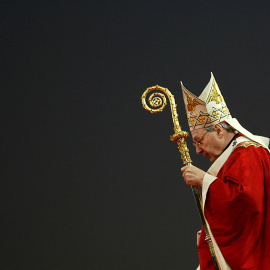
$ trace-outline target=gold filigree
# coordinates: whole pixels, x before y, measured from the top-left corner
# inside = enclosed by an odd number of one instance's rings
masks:
[[[226,115],[230,114],[229,109],[226,107],[228,106],[224,107],[223,108],[223,113]]]
[[[241,147],[249,148],[247,147],[251,146],[255,146],[256,148],[261,147],[266,148],[264,149],[268,149],[266,147],[256,142],[252,141],[245,141],[247,142],[242,142],[238,144],[235,148],[235,149]]]
[[[156,107],[162,106],[163,103],[164,105],[165,107],[166,105],[166,99],[163,99],[164,95],[162,94],[161,93],[158,97],[156,93],[155,93],[149,97],[149,104],[150,102],[151,106]]]
[[[191,118],[188,119],[188,120],[190,127],[194,127],[196,124],[197,120],[193,117]]]
[[[155,113],[162,112],[165,107],[166,107],[167,103],[165,95],[162,93],[160,92],[164,92],[166,95],[166,88],[156,85],[157,86],[150,87],[146,89],[141,98],[142,99],[142,103],[144,108],[152,113]],[[151,94],[148,100],[149,104],[154,108],[150,108],[146,102],[146,98],[149,93],[153,91],[155,91],[155,92]]]
[[[212,121],[216,120],[220,121],[223,118],[230,115],[230,113],[227,107],[228,106],[222,106],[222,108],[213,108],[209,113],[209,115],[212,119]]]
[[[214,101],[218,104],[222,102],[223,101],[222,97],[218,92],[216,88],[216,83],[214,82],[212,91],[211,92],[211,93],[207,102],[207,104],[212,101]]]
[[[169,99],[174,127],[175,134],[170,137],[171,140],[177,142],[179,151],[184,164],[187,165],[192,163],[187,146],[185,140],[188,136],[187,132],[181,130],[181,127],[178,120],[177,105],[176,105],[174,97],[168,89],[157,85],[146,89],[141,98],[142,102],[144,108],[152,113],[162,112],[167,104],[166,99],[166,95],[168,99]],[[148,100],[150,105],[155,108],[150,108],[146,102],[147,96],[150,92],[154,92],[150,96]]]
[[[200,126],[205,127],[206,124],[212,121],[211,120],[211,119],[208,113],[204,113],[201,111],[199,111],[201,112],[196,115],[191,115],[188,119],[189,124],[190,128],[195,128],[196,126]]]
[[[220,113],[218,111],[214,111],[212,115],[215,119],[219,119]]]
[[[186,106],[188,111],[190,111],[192,113],[196,108],[196,106],[201,104],[204,105],[204,103],[203,102],[199,102],[199,101],[200,100],[193,98],[186,93],[186,91],[184,91],[185,96],[186,94],[187,100],[187,104]]]
[[[200,115],[198,118],[199,122],[202,123],[206,123],[206,122],[208,118],[208,117],[204,115]]]

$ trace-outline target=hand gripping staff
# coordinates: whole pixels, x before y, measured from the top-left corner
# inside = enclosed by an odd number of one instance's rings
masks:
[[[142,102],[144,108],[152,113],[162,112],[167,104],[166,95],[169,100],[171,108],[172,117],[174,125],[174,132],[176,133],[170,136],[171,141],[177,141],[179,151],[184,165],[191,165],[192,163],[187,146],[185,139],[189,137],[188,132],[182,131],[178,120],[178,116],[174,97],[168,89],[157,85],[146,89],[141,98]],[[221,269],[216,256],[213,245],[206,222],[203,210],[201,196],[199,188],[191,185],[192,190],[199,213],[205,232],[206,238],[205,238],[208,243],[211,255],[216,269],[219,270]],[[150,92],[154,92],[150,96],[148,100],[149,104],[154,108],[149,107],[146,102],[146,97]]]

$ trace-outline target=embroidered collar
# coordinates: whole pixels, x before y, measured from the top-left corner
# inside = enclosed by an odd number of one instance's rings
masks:
[[[227,145],[222,152],[222,153],[231,145],[232,141],[234,141],[233,144],[233,146],[235,146],[237,142],[236,141],[237,138],[241,136],[243,136],[243,134],[242,134],[238,132],[238,133],[234,135],[234,136]]]

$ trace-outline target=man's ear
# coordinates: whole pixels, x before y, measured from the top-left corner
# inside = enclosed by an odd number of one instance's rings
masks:
[[[220,124],[216,124],[214,127],[214,131],[215,133],[216,131],[218,138],[222,138],[224,134],[224,130],[222,126]]]

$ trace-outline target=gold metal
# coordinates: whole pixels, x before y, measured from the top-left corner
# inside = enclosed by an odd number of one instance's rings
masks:
[[[177,141],[179,151],[184,165],[191,165],[192,161],[190,157],[188,148],[185,140],[189,137],[189,133],[181,130],[181,127],[179,123],[178,116],[176,108],[177,108],[174,97],[168,89],[157,85],[146,89],[141,98],[142,102],[144,108],[152,113],[157,113],[163,111],[167,104],[166,97],[169,99],[174,127],[175,134],[170,136],[171,141]],[[210,252],[216,269],[219,270],[220,266],[217,259],[206,222],[203,209],[202,200],[199,188],[191,185],[192,190],[198,210],[206,236],[206,240],[209,246]],[[146,100],[148,94],[153,91],[148,100],[149,104],[154,108],[149,107]]]
[[[247,147],[251,146],[255,146],[256,148],[261,147],[262,147],[266,149],[268,148],[256,142],[252,141],[245,141],[247,142],[243,142],[237,145],[234,149],[235,150],[236,148],[243,147],[247,148]]]
[[[209,243],[210,242],[212,242],[211,237],[209,235],[205,237],[205,241]]]
[[[195,110],[197,105],[205,105],[205,103],[197,98],[192,98],[192,96],[185,91],[182,92],[186,95],[187,99],[187,102],[186,107],[187,111],[192,112]]]
[[[174,97],[168,89],[157,85],[146,89],[141,98],[142,102],[144,108],[152,113],[162,112],[167,105],[166,96],[169,100],[171,108],[172,117],[174,126],[174,130],[175,134],[171,135],[170,139],[177,142],[179,151],[181,155],[184,165],[192,164],[192,160],[191,160],[185,139],[189,137],[188,132],[182,131],[179,123],[177,111],[177,106]],[[147,96],[150,92],[154,92],[149,97],[148,101],[152,108],[149,107],[146,100]]]

